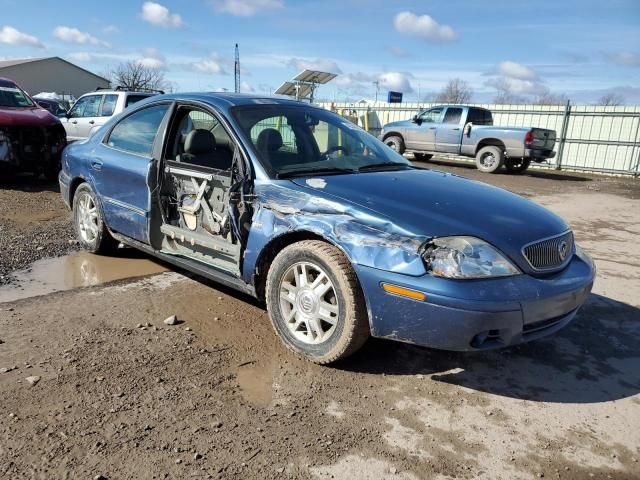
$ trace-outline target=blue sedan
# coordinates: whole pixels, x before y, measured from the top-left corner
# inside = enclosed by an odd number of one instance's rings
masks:
[[[344,118],[311,105],[282,98],[207,93],[154,96],[135,105],[111,120],[87,140],[66,147],[59,179],[64,202],[72,209],[76,232],[83,247],[93,252],[108,253],[120,242],[264,300],[275,331],[289,348],[315,362],[326,364],[354,353],[371,336],[449,350],[481,350],[511,345],[552,334],[570,322],[590,293],[596,272],[591,258],[575,244],[572,232],[562,219],[537,204],[503,190],[449,174],[414,167],[401,156]]]

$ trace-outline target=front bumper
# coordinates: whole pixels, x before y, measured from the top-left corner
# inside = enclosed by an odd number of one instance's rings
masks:
[[[367,302],[372,336],[390,339],[446,350],[470,351],[502,347],[540,338],[558,331],[572,320],[591,292],[595,276],[595,266],[587,254],[579,250],[564,271],[542,278],[537,278],[525,274],[497,279],[464,281],[439,278],[428,275],[415,277],[387,272],[359,265],[355,266]],[[387,293],[380,288],[383,282],[426,293],[425,301],[415,300]]]

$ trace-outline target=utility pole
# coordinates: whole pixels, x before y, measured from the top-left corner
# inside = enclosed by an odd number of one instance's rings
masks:
[[[235,64],[234,68],[235,80],[235,91],[236,93],[240,93],[240,66],[239,47],[237,43],[235,45]]]
[[[378,97],[380,81],[378,80],[377,80],[373,82],[373,84],[375,87],[375,99],[376,103],[378,101]]]

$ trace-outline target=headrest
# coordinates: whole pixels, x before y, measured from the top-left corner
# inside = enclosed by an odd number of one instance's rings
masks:
[[[257,139],[257,146],[258,150],[263,151],[271,152],[276,151],[283,146],[283,140],[281,135],[279,131],[275,129],[271,128],[267,128],[260,132]]]
[[[209,130],[201,129],[196,129],[188,133],[185,140],[184,149],[185,153],[194,155],[206,153],[211,153],[216,147],[216,141],[214,135]]]

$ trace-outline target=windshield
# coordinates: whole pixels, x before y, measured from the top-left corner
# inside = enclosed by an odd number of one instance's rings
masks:
[[[250,142],[259,159],[270,175],[280,178],[299,175],[353,173],[383,169],[401,169],[412,168],[409,162],[350,121],[331,112],[310,106],[272,104],[233,107],[232,112],[244,135]]]
[[[30,99],[21,89],[11,82],[0,80],[0,106],[5,107],[24,108],[29,107],[33,107],[34,103]]]

